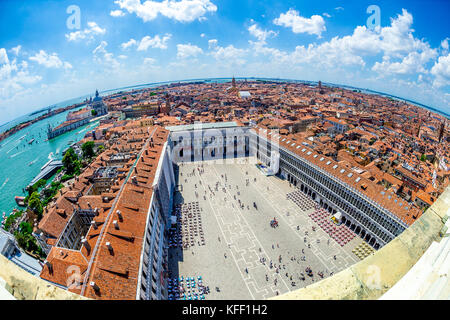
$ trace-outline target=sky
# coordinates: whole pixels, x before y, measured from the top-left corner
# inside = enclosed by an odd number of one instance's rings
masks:
[[[450,54],[449,49],[450,1],[442,0],[401,1],[329,0],[314,1],[210,0],[57,0],[51,1],[23,0],[1,0],[0,5],[0,124],[53,104],[95,92],[127,86],[163,81],[221,77],[269,77],[328,82],[376,90],[419,102],[450,114]]]

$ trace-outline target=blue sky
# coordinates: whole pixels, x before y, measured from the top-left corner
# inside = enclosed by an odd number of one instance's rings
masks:
[[[1,0],[0,8],[0,124],[43,107],[99,90],[152,82],[207,77],[273,77],[331,82],[376,90],[411,99],[450,113],[450,87],[449,20],[450,1],[371,1],[358,0],[324,1],[200,0],[108,0],[71,1]],[[379,7],[379,25],[366,22],[373,13],[366,13],[370,4]],[[75,24],[69,29],[67,21],[77,22],[67,10],[72,4],[80,9],[79,27]]]

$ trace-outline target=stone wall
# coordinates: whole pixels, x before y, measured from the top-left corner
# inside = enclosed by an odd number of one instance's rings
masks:
[[[305,300],[328,299],[336,300],[347,299],[377,299],[385,293],[410,270],[434,241],[439,242],[446,233],[445,223],[450,209],[450,188],[449,186],[433,205],[411,226],[381,249],[363,260],[331,277],[303,288],[272,298],[280,300]]]

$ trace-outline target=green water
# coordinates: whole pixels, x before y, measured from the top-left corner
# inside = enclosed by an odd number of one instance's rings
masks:
[[[14,199],[15,196],[25,196],[23,190],[40,171],[41,167],[47,163],[50,159],[61,159],[63,151],[69,147],[69,141],[76,142],[84,138],[85,133],[95,128],[98,124],[97,122],[86,125],[64,134],[49,141],[45,141],[47,138],[47,127],[49,123],[54,127],[65,121],[68,111],[62,113],[34,124],[0,142],[0,224],[2,220],[3,212],[8,216],[14,207],[19,209]],[[32,139],[36,140],[31,144],[27,143]]]

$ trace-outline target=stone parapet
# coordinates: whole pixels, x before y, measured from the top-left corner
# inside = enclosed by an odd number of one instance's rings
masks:
[[[0,282],[4,282],[4,287],[16,300],[87,300],[87,298],[78,295],[66,290],[57,287],[46,281],[32,275],[15,264],[0,254]]]

